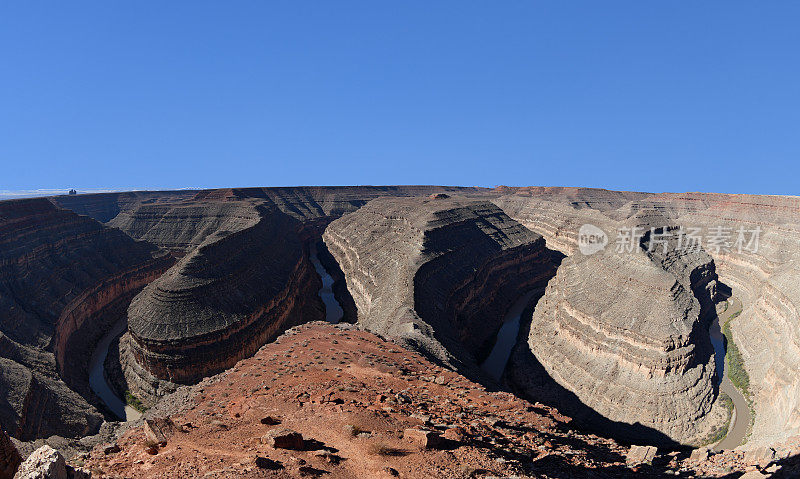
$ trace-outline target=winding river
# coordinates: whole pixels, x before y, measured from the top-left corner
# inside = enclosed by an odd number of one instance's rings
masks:
[[[104,364],[110,346],[114,339],[125,331],[127,324],[125,320],[121,320],[114,325],[100,340],[97,344],[90,360],[89,371],[89,384],[91,389],[103,402],[109,408],[113,414],[122,420],[135,420],[142,416],[140,412],[128,405],[116,395],[104,377]],[[316,248],[311,247],[311,259],[317,273],[321,276],[323,286],[318,293],[325,305],[326,311],[326,320],[331,323],[337,323],[342,319],[344,312],[334,295],[332,288],[334,280],[318,259]]]
[[[719,388],[731,398],[734,408],[726,437],[714,446],[715,450],[733,449],[742,444],[751,421],[751,411],[742,393],[733,384],[727,374],[725,359],[726,350],[724,340],[724,336],[721,331],[720,322],[724,323],[730,320],[732,316],[742,311],[742,304],[738,298],[732,297],[727,309],[714,320],[709,330],[711,338],[715,351],[715,358],[717,366],[718,377],[722,378]]]
[[[115,394],[107,382],[104,375],[104,363],[107,356],[110,345],[114,339],[125,331],[127,323],[124,319],[116,323],[101,339],[96,346],[90,360],[89,373],[89,383],[90,387],[97,395],[116,416],[122,420],[134,420],[141,417],[141,413],[127,404]]]
[[[532,298],[536,293],[541,292],[541,288],[529,292],[518,299],[506,313],[503,324],[497,334],[496,342],[490,354],[480,366],[492,378],[496,380],[500,379],[504,371],[513,347],[516,343],[521,321],[521,315]]]
[[[325,306],[326,314],[326,321],[334,324],[340,322],[344,314],[343,310],[336,298],[332,290],[334,280],[319,260],[316,247],[311,246],[310,259],[316,271],[322,279],[323,286],[318,293]]]

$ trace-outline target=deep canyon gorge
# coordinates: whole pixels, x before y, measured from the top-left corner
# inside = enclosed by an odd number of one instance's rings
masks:
[[[174,440],[186,449],[205,426],[221,440],[239,444],[258,434],[242,418],[280,414],[291,426],[352,454],[349,461],[324,464],[333,477],[383,477],[389,468],[406,477],[428,477],[437,461],[463,461],[477,470],[542,477],[616,477],[639,474],[724,477],[774,466],[790,475],[800,448],[800,198],[729,194],[620,192],[586,188],[532,187],[362,186],[249,188],[89,194],[0,201],[0,447],[0,479],[4,469],[45,442],[108,477],[146,477],[145,465],[166,476],[173,439],[160,446],[142,446],[153,421],[181,417],[190,427],[169,419]],[[261,445],[232,454],[204,450],[209,460],[187,459],[186,477],[243,464],[236,476],[266,475]],[[420,455],[394,445],[382,446],[403,454],[391,467],[355,456],[390,457],[350,443],[369,430],[363,442],[387,433],[384,443],[422,443]],[[597,251],[585,252],[585,224],[607,235]],[[350,437],[339,423],[349,414],[366,425]],[[687,229],[703,231],[705,241],[689,249],[683,242]],[[307,467],[281,452],[282,474]],[[636,462],[635,451],[651,446],[655,456]],[[120,421],[124,408],[144,410]],[[735,427],[743,437],[721,443]],[[449,433],[439,447],[428,440]]]

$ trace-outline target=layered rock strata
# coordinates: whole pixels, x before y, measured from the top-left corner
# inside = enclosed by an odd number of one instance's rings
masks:
[[[575,396],[576,401],[561,401],[564,411],[596,426],[604,424],[590,413],[596,413],[616,426],[613,432],[618,436],[664,444],[672,443],[700,444],[724,425],[725,415],[711,410],[716,398],[714,357],[708,334],[710,319],[707,313],[713,310],[716,276],[711,258],[704,254],[684,255],[674,252],[659,257],[649,256],[643,252],[628,254],[609,253],[586,256],[575,256],[565,259],[532,315],[527,345],[535,359],[554,382]],[[544,378],[526,377],[525,370],[532,367],[517,361],[524,356],[517,354],[511,368],[512,382],[530,397],[553,400],[553,394],[559,391]]]
[[[348,289],[357,307],[358,324],[371,331],[394,337],[451,365],[474,364],[485,358],[500,326],[506,309],[525,291],[544,285],[554,272],[553,257],[545,247],[543,239],[509,218],[496,206],[487,202],[441,196],[437,198],[385,198],[373,200],[357,211],[331,223],[322,235],[325,244],[344,272]]]
[[[142,204],[152,204],[166,202],[175,202],[190,199],[198,192],[190,190],[177,190],[175,191],[142,191],[68,195],[52,197],[51,200],[58,206],[92,218],[100,222],[105,223],[117,216],[120,212],[132,210]]]
[[[142,203],[122,211],[109,222],[135,238],[150,241],[184,258],[157,282],[136,298],[129,312],[130,332],[119,342],[119,355],[127,382],[125,386],[147,404],[174,389],[177,383],[190,383],[227,367],[234,361],[248,355],[271,337],[298,322],[319,319],[323,306],[316,294],[319,279],[308,259],[309,248],[314,247],[329,222],[345,213],[354,211],[370,200],[382,195],[408,196],[422,193],[460,191],[489,194],[487,189],[426,186],[403,186],[399,187],[332,187],[238,188],[201,191],[189,200]],[[355,308],[344,287],[340,273],[332,258],[323,251],[322,258],[338,278],[333,289],[346,310],[346,320],[353,320]]]
[[[149,285],[133,300],[128,311],[129,333],[121,340],[126,373],[133,390],[152,400],[152,377],[180,384],[192,383],[230,367],[238,360],[251,355],[266,342],[286,329],[303,321],[322,319],[322,307],[316,293],[322,285],[308,258],[308,251],[298,237],[299,222],[272,207],[262,205],[253,207],[253,214],[257,215],[251,226],[229,234],[218,232],[207,237],[202,245],[191,251],[164,275]]]
[[[133,240],[118,230],[108,228],[91,219],[57,207],[45,199],[0,202],[0,344],[0,390],[4,391],[0,408],[0,425],[12,435],[23,440],[57,434],[67,436],[84,435],[97,429],[104,416],[89,403],[95,401],[88,389],[86,372],[93,339],[102,335],[109,316],[122,306],[139,287],[159,274],[170,264],[170,260],[153,245]]]
[[[733,288],[733,293],[743,301],[743,313],[731,322],[734,340],[743,357],[750,379],[750,393],[755,419],[746,447],[755,447],[782,440],[800,433],[800,379],[800,338],[797,333],[800,328],[800,294],[796,280],[800,275],[800,198],[792,197],[695,193],[633,194],[611,195],[603,190],[581,189],[520,189],[504,188],[501,196],[493,200],[511,216],[545,237],[548,243],[570,254],[577,254],[577,230],[583,223],[598,225],[609,233],[613,248],[615,221],[629,218],[644,210],[657,211],[671,224],[689,228],[697,228],[706,241],[715,235],[720,241],[705,250],[714,260],[721,281]],[[745,247],[758,229],[758,241],[741,250],[737,246],[740,230],[744,231]]]

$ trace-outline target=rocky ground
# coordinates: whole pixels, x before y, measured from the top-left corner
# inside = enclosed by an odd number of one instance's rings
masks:
[[[785,454],[770,450],[747,458],[740,453],[707,457],[685,451],[657,452],[655,448],[623,445],[605,438],[572,430],[568,419],[549,407],[524,401],[505,392],[490,391],[399,346],[351,326],[313,323],[295,328],[228,371],[181,390],[147,415],[147,422],[123,434],[115,443],[96,446],[90,454],[76,456],[72,462],[91,471],[94,477],[168,478],[223,477],[322,477],[338,478],[389,477],[423,478],[436,477],[646,477],[677,476],[738,477],[749,468],[746,463],[762,462],[762,470],[781,470],[773,461]]]

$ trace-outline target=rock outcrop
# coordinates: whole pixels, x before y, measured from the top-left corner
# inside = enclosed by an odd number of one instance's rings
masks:
[[[554,258],[545,247],[543,239],[509,218],[492,203],[455,198],[385,198],[373,200],[357,211],[331,223],[322,235],[326,245],[343,270],[349,291],[357,307],[359,325],[371,331],[393,337],[453,365],[451,354],[462,364],[475,364],[486,357],[506,311],[516,299],[528,290],[543,286],[552,275],[555,267]]]

